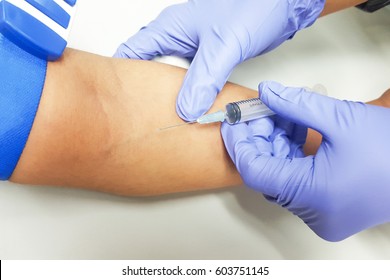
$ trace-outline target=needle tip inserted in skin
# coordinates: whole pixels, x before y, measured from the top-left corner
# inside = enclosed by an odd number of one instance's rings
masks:
[[[159,128],[159,131],[161,131],[169,129],[178,127],[187,125],[197,123],[196,121],[192,121],[192,122],[183,123],[170,126],[161,128]]]

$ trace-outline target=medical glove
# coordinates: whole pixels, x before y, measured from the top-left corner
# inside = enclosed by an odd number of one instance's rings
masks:
[[[196,0],[191,0],[185,3],[168,7],[153,21],[120,46],[114,56],[138,59],[151,59],[158,55],[173,55],[191,59],[192,61],[177,99],[177,111],[180,117],[186,120],[194,120],[207,111],[226,82],[234,67],[245,60],[257,56],[273,49],[291,37],[299,30],[311,25],[321,13],[325,0]]]
[[[266,82],[259,85],[260,96],[263,102],[279,115],[275,119],[270,118],[231,126],[224,123],[222,127],[222,134],[228,152],[247,186],[263,193],[266,198],[286,208],[299,217],[319,236],[330,241],[339,241],[365,229],[390,221],[390,131],[389,127],[390,109],[358,102],[343,101],[320,95],[298,88],[287,88],[273,82]],[[315,156],[303,156],[302,146],[306,136],[305,127],[309,127],[321,133],[324,138]]]

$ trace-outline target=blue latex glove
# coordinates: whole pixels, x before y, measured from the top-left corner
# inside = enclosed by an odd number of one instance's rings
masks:
[[[259,85],[262,101],[279,115],[276,119],[265,119],[231,126],[224,123],[222,127],[222,134],[228,151],[244,181],[248,186],[263,193],[268,199],[284,207],[302,219],[316,234],[329,241],[341,240],[367,228],[390,221],[390,131],[389,127],[390,109],[361,103],[338,100],[316,94],[297,88],[286,88],[274,82],[270,82]],[[313,128],[322,134],[323,140],[315,156],[303,156],[302,145],[306,136],[305,127]]]
[[[193,0],[185,3],[168,7],[157,18],[120,46],[114,56],[138,59],[151,59],[158,55],[173,55],[188,58],[193,60],[185,79],[177,100],[177,111],[180,117],[186,120],[194,120],[207,111],[226,82],[234,67],[245,60],[259,55],[271,50],[290,38],[299,30],[311,25],[317,19],[323,8],[325,0],[198,0]]]

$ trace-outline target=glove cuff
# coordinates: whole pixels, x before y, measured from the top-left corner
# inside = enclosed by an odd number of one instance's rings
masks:
[[[320,15],[324,8],[325,4],[325,0],[300,0],[302,1],[297,1],[297,2],[294,8],[295,13],[298,20],[298,30],[303,29],[312,25],[317,19]]]
[[[7,180],[12,174],[18,162],[26,143],[35,118],[44,84],[46,73],[47,62],[32,55],[21,49],[12,43],[0,33],[0,180]]]
[[[290,9],[289,26],[294,26],[295,28],[294,33],[288,38],[290,39],[294,36],[297,31],[301,30],[310,26],[315,22],[320,15],[324,8],[325,4],[325,0],[298,0],[294,1],[292,9]]]

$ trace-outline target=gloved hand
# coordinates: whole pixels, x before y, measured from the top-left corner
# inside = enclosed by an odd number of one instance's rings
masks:
[[[317,19],[323,8],[325,0],[196,0],[191,0],[186,3],[175,5],[167,8],[154,20],[118,48],[115,57],[126,57],[136,59],[151,59],[158,55],[173,55],[193,60],[185,79],[177,100],[177,111],[180,117],[186,120],[194,120],[207,111],[226,82],[234,67],[241,62],[271,50],[290,38],[299,30],[311,25]]]
[[[390,109],[356,102],[342,101],[319,95],[297,88],[286,88],[274,82],[266,82],[259,86],[262,101],[279,115],[275,120],[265,119],[231,126],[224,123],[222,127],[222,135],[229,153],[244,181],[249,187],[261,192],[270,200],[284,207],[302,219],[316,234],[329,241],[341,240],[367,228],[390,221],[390,131],[389,127]],[[313,128],[322,134],[323,140],[315,156],[303,156],[302,145],[306,136],[303,127]]]

